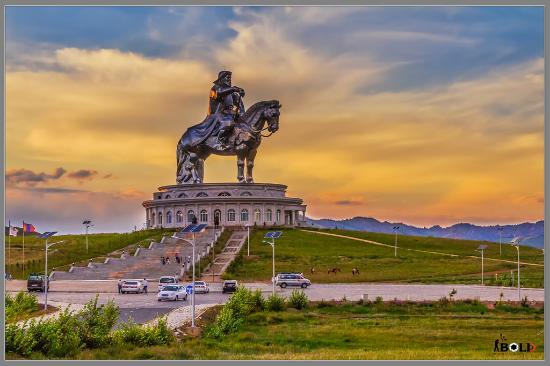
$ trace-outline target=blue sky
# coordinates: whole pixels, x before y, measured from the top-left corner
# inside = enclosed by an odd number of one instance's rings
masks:
[[[142,203],[158,186],[174,183],[175,145],[186,128],[203,120],[211,83],[222,68],[234,71],[233,82],[246,90],[245,107],[259,100],[279,99],[283,105],[280,130],[262,144],[255,167],[256,181],[288,184],[289,194],[305,199],[310,217],[342,218],[359,215],[426,226],[468,222],[480,224],[511,223],[540,220],[543,216],[544,190],[544,13],[541,7],[75,7],[6,7],[7,110],[7,215],[12,221],[23,220],[66,231],[81,229],[77,217],[103,218],[102,230],[125,230],[144,224]],[[235,161],[231,158],[210,157],[206,164],[206,181],[235,181]],[[56,176],[59,167],[68,173]]]

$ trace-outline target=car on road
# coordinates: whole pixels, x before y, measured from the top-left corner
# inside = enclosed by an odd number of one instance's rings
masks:
[[[121,294],[130,293],[142,293],[144,292],[144,288],[143,283],[141,280],[123,280],[122,283],[121,290]]]
[[[157,298],[158,302],[166,300],[176,301],[180,300],[187,301],[187,295],[186,291],[185,286],[181,285],[167,285],[162,288],[162,290],[157,294]]]
[[[311,281],[303,276],[303,274],[295,273],[279,273],[275,278],[275,284],[281,288],[285,288],[288,286],[295,286],[303,288],[306,288],[311,285]]]
[[[158,289],[160,292],[164,286],[171,285],[177,285],[178,283],[178,278],[174,276],[162,276],[159,278]]]
[[[28,278],[27,283],[27,289],[29,292],[32,291],[40,291],[44,292],[46,289],[46,284],[48,284],[48,288],[49,290],[49,286],[48,282],[43,274],[37,273],[31,273]]]
[[[224,293],[235,292],[238,286],[238,282],[235,280],[224,280],[222,288],[222,293]]]
[[[203,281],[195,281],[195,292],[198,293],[209,293],[209,284]],[[192,285],[192,284],[193,283],[189,284]]]

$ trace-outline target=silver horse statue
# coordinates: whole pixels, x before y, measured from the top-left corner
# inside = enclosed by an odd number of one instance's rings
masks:
[[[227,140],[227,145],[220,145],[218,138],[216,126],[209,122],[208,118],[203,122],[188,129],[182,136],[177,145],[177,184],[192,184],[203,183],[204,173],[204,162],[211,154],[227,156],[237,155],[237,178],[240,183],[253,183],[253,174],[254,160],[259,146],[263,137],[268,137],[279,129],[279,120],[281,104],[276,100],[258,102],[252,106],[236,121],[233,129]],[[270,135],[261,135],[267,129]],[[244,169],[246,161],[246,178]]]

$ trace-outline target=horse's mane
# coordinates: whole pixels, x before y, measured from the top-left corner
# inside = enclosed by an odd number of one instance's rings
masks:
[[[276,100],[272,100],[268,101],[261,101],[256,103],[246,110],[246,111],[241,118],[241,122],[250,126],[254,126],[260,116],[261,112],[267,109],[265,108],[274,105],[278,105],[279,102]]]

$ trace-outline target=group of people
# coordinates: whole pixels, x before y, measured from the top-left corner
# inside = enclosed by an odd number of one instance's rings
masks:
[[[179,255],[179,253],[175,253],[174,257],[177,264],[181,264],[184,263],[184,258]],[[170,257],[168,256],[161,256],[161,261],[162,265],[170,264]]]

